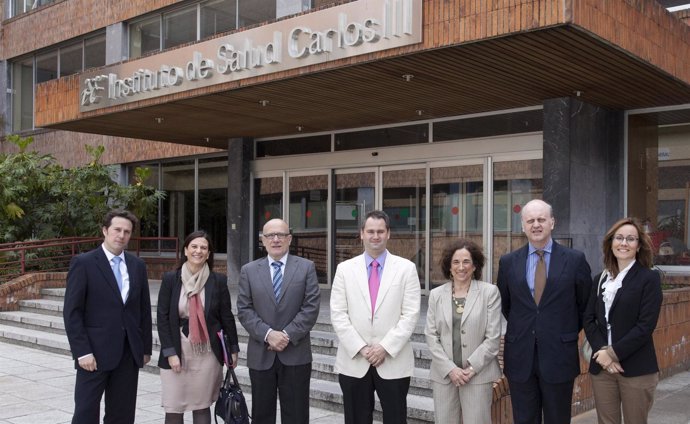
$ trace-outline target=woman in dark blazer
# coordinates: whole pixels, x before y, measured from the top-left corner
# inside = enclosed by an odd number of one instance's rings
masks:
[[[216,401],[222,380],[222,368],[224,361],[224,354],[218,333],[222,329],[227,336],[228,344],[226,348],[231,354],[233,368],[237,365],[239,348],[235,321],[231,308],[231,303],[226,276],[213,272],[213,247],[207,232],[197,231],[187,236],[183,245],[183,256],[175,271],[167,272],[163,277],[158,299],[157,312],[157,324],[161,348],[158,365],[161,369],[162,397],[166,424],[182,424],[184,412],[193,411],[193,424],[211,424],[210,406]]]
[[[592,291],[584,317],[585,332],[593,352],[589,366],[599,424],[621,424],[621,415],[626,424],[645,424],[653,403],[655,389],[658,382],[658,368],[653,339],[653,334],[659,315],[663,296],[661,290],[659,274],[651,269],[653,257],[651,240],[636,219],[626,218],[615,223],[606,234],[603,243],[605,271],[595,277]]]

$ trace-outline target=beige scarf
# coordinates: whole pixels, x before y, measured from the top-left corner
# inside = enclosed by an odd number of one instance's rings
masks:
[[[181,272],[181,277],[184,290],[184,295],[188,297],[189,320],[189,340],[196,355],[210,351],[210,344],[207,327],[204,314],[204,308],[201,302],[199,293],[203,290],[210,273],[209,266],[205,263],[202,269],[193,275],[185,262],[182,267]]]

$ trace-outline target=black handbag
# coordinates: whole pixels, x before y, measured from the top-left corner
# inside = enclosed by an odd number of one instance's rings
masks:
[[[249,424],[251,423],[245,398],[234,371],[230,365],[227,370],[223,384],[220,389],[218,400],[216,402],[214,411],[216,424],[218,424],[219,416],[225,424]]]

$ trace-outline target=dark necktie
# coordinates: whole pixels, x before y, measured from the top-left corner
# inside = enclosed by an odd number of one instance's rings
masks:
[[[546,284],[546,266],[544,258],[544,250],[536,250],[535,254],[536,253],[539,257],[536,267],[534,279],[534,298],[537,305],[539,304]]]
[[[278,300],[281,291],[282,283],[283,278],[281,270],[282,266],[282,262],[276,261],[272,263],[274,270],[274,272],[272,281],[273,285],[273,289],[275,296],[276,300]]]

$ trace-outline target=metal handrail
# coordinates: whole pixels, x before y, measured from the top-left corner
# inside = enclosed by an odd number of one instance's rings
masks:
[[[0,284],[4,283],[29,272],[62,272],[67,271],[72,257],[80,253],[93,249],[101,243],[102,238],[96,237],[68,237],[58,239],[36,240],[0,244]],[[131,237],[129,244],[129,252],[141,257],[168,257],[177,261],[179,254],[179,239],[175,237]]]

